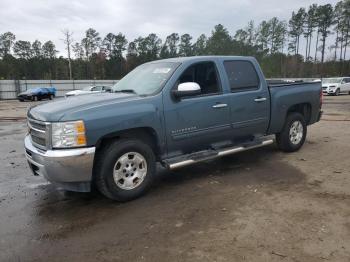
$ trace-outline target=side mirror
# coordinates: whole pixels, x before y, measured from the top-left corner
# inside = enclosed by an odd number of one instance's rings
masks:
[[[175,98],[179,98],[189,96],[197,95],[201,93],[201,88],[198,83],[192,82],[184,82],[186,83],[182,83],[177,86],[177,89],[173,90],[172,93],[173,94]]]

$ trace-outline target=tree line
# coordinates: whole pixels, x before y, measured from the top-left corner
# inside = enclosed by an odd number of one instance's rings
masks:
[[[257,25],[253,21],[249,21],[246,27],[239,29],[232,36],[222,24],[216,25],[209,35],[201,34],[196,40],[189,34],[172,33],[163,40],[154,33],[128,41],[125,35],[121,33],[109,33],[103,37],[95,29],[91,28],[86,31],[83,39],[76,42],[73,38],[73,33],[67,29],[62,31],[63,39],[67,53],[65,57],[59,56],[55,44],[51,41],[41,43],[38,39],[33,42],[17,40],[15,35],[9,31],[0,35],[0,79],[119,79],[137,66],[148,61],[167,58],[185,56],[214,55],[232,55],[255,56],[260,63],[267,77],[322,77],[344,75],[350,75],[350,60],[347,54],[350,41],[350,0],[345,0],[337,3],[333,6],[329,4],[321,5],[313,4],[306,8],[302,7],[292,13],[288,22],[275,17],[263,21]]]

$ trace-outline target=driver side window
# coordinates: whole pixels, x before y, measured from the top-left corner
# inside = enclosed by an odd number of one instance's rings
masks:
[[[216,94],[222,92],[219,84],[217,72],[215,64],[212,62],[201,62],[188,67],[178,80],[178,84],[189,82],[194,82],[200,85],[201,89],[201,96],[204,95]]]
[[[96,86],[92,88],[92,91],[102,91],[102,86]]]

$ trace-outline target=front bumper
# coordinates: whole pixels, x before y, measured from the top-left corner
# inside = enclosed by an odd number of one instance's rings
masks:
[[[322,92],[325,94],[335,94],[337,89],[338,88],[328,88],[326,89],[322,89]]]
[[[34,175],[39,175],[43,176],[52,183],[66,190],[73,191],[86,192],[90,191],[90,186],[92,178],[92,173],[95,150],[95,147],[74,149],[54,150],[42,151],[33,146],[30,136],[25,136],[25,154],[31,169]]]
[[[22,96],[18,96],[17,99],[20,100],[32,100],[32,96],[26,95],[20,95]]]

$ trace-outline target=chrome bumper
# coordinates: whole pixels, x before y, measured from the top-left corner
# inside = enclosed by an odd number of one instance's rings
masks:
[[[52,183],[67,190],[74,191],[81,191],[85,192],[90,191],[90,183],[92,179],[92,173],[95,150],[95,147],[72,149],[54,150],[42,151],[33,146],[30,136],[26,136],[24,141],[25,145],[25,154],[31,169],[34,175],[39,175],[43,176]]]

